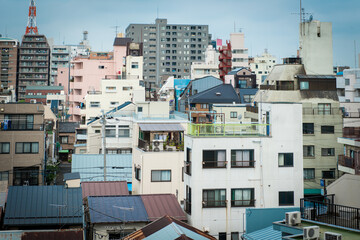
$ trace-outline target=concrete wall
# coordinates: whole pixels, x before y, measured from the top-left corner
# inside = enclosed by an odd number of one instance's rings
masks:
[[[360,208],[360,175],[357,175],[345,174],[329,186],[327,188],[327,193],[330,194],[335,194],[335,204],[343,205],[358,208]]]

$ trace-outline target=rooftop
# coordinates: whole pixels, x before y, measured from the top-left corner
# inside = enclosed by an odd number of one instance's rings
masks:
[[[78,122],[59,122],[59,132],[62,133],[75,133],[76,128],[80,127]]]
[[[83,182],[81,183],[82,191],[82,197],[85,198],[89,196],[114,196],[129,195],[129,191],[128,189],[127,182],[125,181],[94,181],[92,182]]]
[[[213,103],[240,103],[240,99],[235,90],[231,84],[221,84],[199,93],[191,96],[187,99],[189,100],[191,104],[196,103],[208,103],[206,104]]]
[[[198,124],[188,123],[188,129],[187,134],[194,137],[259,137],[270,136],[266,129],[271,125],[267,124],[259,124],[255,123],[251,124]]]

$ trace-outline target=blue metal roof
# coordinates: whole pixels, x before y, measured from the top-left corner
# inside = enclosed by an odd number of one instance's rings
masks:
[[[274,230],[272,225],[268,227],[248,234],[245,234],[243,235],[244,239],[249,240],[280,240],[282,239],[282,235],[281,231]]]
[[[81,182],[86,181],[104,181],[104,162],[102,154],[72,154],[72,172],[79,172],[80,176]],[[107,181],[123,181],[132,182],[132,154],[106,154],[107,174]]]
[[[7,203],[4,220],[4,225],[10,226],[33,225],[60,225],[64,224],[69,225],[77,225],[82,224],[82,217],[83,213],[82,208],[82,193],[81,188],[64,188],[64,186],[10,186],[8,192]]]
[[[110,196],[104,197],[88,197],[88,203],[90,214],[90,219],[91,223],[100,223],[119,222],[123,222],[125,219],[125,222],[150,222],[147,212],[145,208],[142,200],[140,196],[130,196],[120,196],[114,197]]]
[[[113,113],[127,106],[133,102],[130,101],[128,101],[120,105],[105,113],[105,116],[111,113]],[[100,118],[96,118],[92,120],[87,123],[87,125],[88,125],[98,120]]]
[[[210,239],[203,236],[202,236],[194,231],[191,230],[179,225],[174,222],[167,226],[144,238],[144,239],[149,240],[154,240],[163,239],[174,240],[179,239],[180,236],[184,235],[189,238],[191,239],[198,240],[206,240]]]
[[[77,172],[73,172],[75,173],[65,173],[64,176],[64,181],[69,180],[80,179],[80,174]]]

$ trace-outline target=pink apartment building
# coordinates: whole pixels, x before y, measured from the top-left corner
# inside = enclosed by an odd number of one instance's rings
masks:
[[[114,43],[113,48],[113,52],[91,52],[89,57],[77,57],[71,62],[70,75],[70,84],[69,79],[68,69],[64,68],[59,68],[58,71],[57,84],[64,86],[65,93],[68,93],[67,89],[68,83],[70,87],[69,98],[69,110],[68,112],[71,116],[69,121],[80,121],[81,117],[80,112],[85,95],[89,92],[95,92],[100,90],[101,79],[116,75],[120,75],[122,73],[125,63],[127,43],[132,41],[130,38],[116,37]]]

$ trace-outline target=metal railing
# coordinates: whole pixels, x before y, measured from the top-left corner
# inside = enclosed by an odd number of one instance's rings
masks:
[[[255,199],[251,199],[249,200],[231,200],[231,206],[234,207],[251,207],[255,206]]]
[[[138,139],[138,148],[139,148],[146,152],[160,152],[167,151],[165,152],[178,151],[184,151],[184,142],[182,141],[168,141],[160,142],[157,146],[152,142],[146,140]]]
[[[343,130],[343,137],[348,138],[360,138],[360,127],[344,127]]]
[[[340,108],[323,109],[315,108],[303,108],[303,115],[336,115],[341,114],[342,116],[342,112]]]
[[[227,203],[227,200],[207,200],[209,201],[205,201],[201,202],[203,203],[203,208],[216,207],[226,207]]]
[[[192,124],[188,124],[188,134],[193,136],[210,137],[224,137],[241,136],[245,136],[249,137],[254,136],[270,136],[270,124],[194,124],[190,123]]]
[[[360,229],[360,209],[352,207],[334,204],[334,196],[325,196],[324,200],[317,199],[313,198],[304,198],[300,200],[300,206],[301,214],[302,218],[334,225],[345,227],[353,229]]]
[[[251,160],[249,161],[231,161],[231,167],[234,168],[253,168],[255,163],[255,161]]]
[[[43,131],[44,129],[44,125],[42,124],[17,124],[12,122],[8,123],[2,122],[0,130],[3,131]]]
[[[340,165],[345,167],[352,168],[354,169],[355,167],[355,162],[353,158],[347,156],[341,155],[339,155],[338,158],[338,164],[340,164]]]
[[[210,161],[209,160],[205,160],[201,163],[203,164],[203,168],[226,168],[227,166],[227,161],[218,161],[214,160]]]
[[[344,118],[360,118],[360,112],[345,112],[343,115]]]

